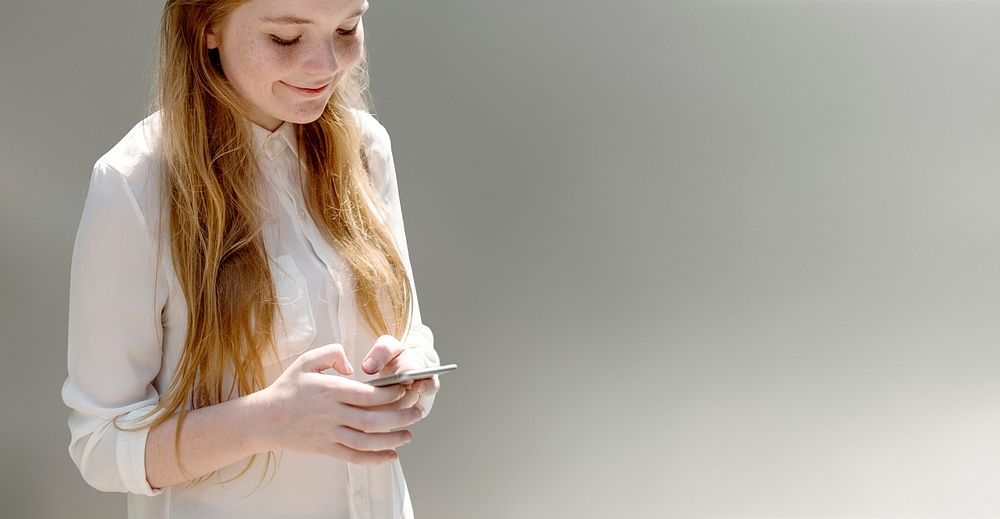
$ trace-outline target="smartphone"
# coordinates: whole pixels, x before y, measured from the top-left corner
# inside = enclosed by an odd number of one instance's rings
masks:
[[[457,363],[441,366],[404,371],[396,374],[371,380],[366,383],[379,387],[410,381],[430,378],[434,375],[449,372],[458,369]]]

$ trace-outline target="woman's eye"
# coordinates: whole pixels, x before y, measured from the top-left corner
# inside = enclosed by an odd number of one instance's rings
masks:
[[[295,38],[291,40],[283,39],[273,34],[269,36],[275,44],[282,46],[290,46],[296,44],[301,40],[301,36]],[[345,36],[351,36],[357,34],[361,21],[359,20],[357,24],[350,30],[339,30],[338,33]]]
[[[344,30],[338,31],[340,34],[349,36],[352,35],[356,34],[361,22],[360,18],[358,22],[352,29],[348,30]]]
[[[298,42],[301,37],[298,37],[292,40],[288,40],[282,39],[274,35],[271,35],[271,40],[275,43],[281,46],[289,46],[294,44]]]

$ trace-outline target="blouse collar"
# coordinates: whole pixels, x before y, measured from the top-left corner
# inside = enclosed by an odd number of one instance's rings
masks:
[[[270,160],[274,160],[282,151],[286,146],[290,149],[295,157],[298,158],[298,154],[295,124],[284,120],[281,125],[273,132],[268,131],[267,129],[253,122],[250,122],[252,129],[255,147],[259,152],[264,154]]]

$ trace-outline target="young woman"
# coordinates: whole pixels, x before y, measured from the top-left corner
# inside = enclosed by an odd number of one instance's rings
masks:
[[[129,518],[412,518],[410,499],[395,449],[412,440],[406,427],[427,416],[439,386],[438,377],[379,389],[363,382],[400,371],[439,365],[431,330],[422,323],[412,278],[389,137],[367,108],[363,15],[369,4],[362,0],[167,0],[162,17],[157,107],[95,163],[73,252],[69,311],[68,376],[61,393],[71,412],[69,453],[86,481],[97,490],[127,492]]]

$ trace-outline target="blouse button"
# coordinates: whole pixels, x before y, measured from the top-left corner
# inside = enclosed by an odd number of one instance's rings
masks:
[[[280,150],[281,143],[275,138],[272,138],[266,142],[266,150],[271,157],[277,155]]]
[[[363,492],[357,491],[354,496],[355,503],[358,509],[363,510],[366,508],[367,504],[365,496]]]
[[[303,209],[299,209],[298,212],[300,218],[304,220],[306,217],[306,213]]]

